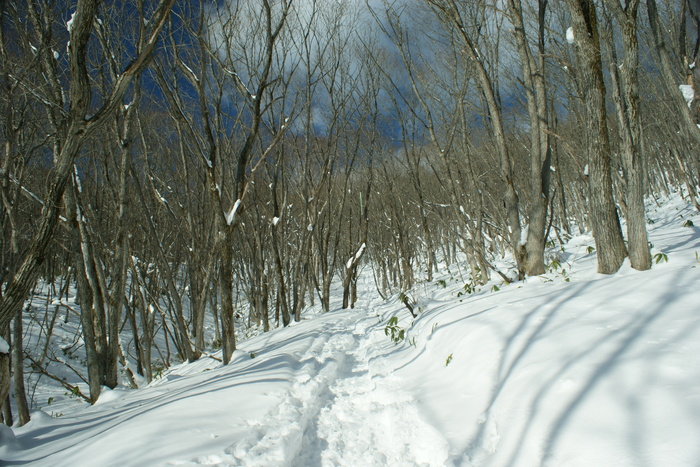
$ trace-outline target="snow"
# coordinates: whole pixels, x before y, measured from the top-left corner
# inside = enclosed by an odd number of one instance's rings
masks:
[[[67,21],[66,26],[67,30],[69,33],[71,32],[73,28],[73,24],[75,19],[76,12],[73,12],[71,15],[70,19]]]
[[[521,230],[520,238],[519,242],[519,246],[525,246],[527,243],[527,241],[529,233],[529,224],[526,224]]]
[[[573,27],[569,27],[566,31],[566,39],[568,43],[569,44],[574,44],[575,40],[575,37]]]
[[[241,204],[241,200],[237,199],[232,208],[226,215],[226,219],[227,225],[231,225],[239,208]]]
[[[0,339],[0,353],[7,354],[8,354],[10,350],[9,345],[1,336]]]
[[[689,85],[679,85],[679,88],[688,107],[691,107],[693,101],[695,97],[695,92],[693,86]]]
[[[410,292],[421,304],[422,313],[414,320],[396,296],[386,302],[376,297],[370,272],[359,278],[357,308],[347,311],[338,309],[241,342],[228,367],[209,357],[172,368],[144,389],[106,391],[98,404],[53,418],[36,411],[30,424],[19,429],[0,428],[0,458],[11,464],[66,466],[123,465],[384,466],[586,466],[696,465],[700,455],[700,319],[698,315],[700,228],[682,226],[687,219],[700,226],[700,216],[678,198],[647,214],[652,253],[664,253],[669,259],[644,272],[632,270],[627,262],[615,276],[597,275],[592,236],[585,232],[547,253],[562,265],[523,282],[505,285],[498,278],[467,296],[454,264],[432,283],[424,282]],[[384,333],[389,319],[395,315],[407,338],[395,345]]]
[[[358,250],[353,257],[349,258],[346,264],[346,269],[350,269],[362,256],[366,247],[366,243],[362,243],[362,244]]]
[[[99,399],[95,403],[96,406],[106,404],[115,401],[119,399],[126,394],[126,390],[116,389],[112,389],[103,386]]]

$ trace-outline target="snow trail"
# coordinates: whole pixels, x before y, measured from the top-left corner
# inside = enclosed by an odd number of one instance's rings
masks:
[[[355,466],[359,465],[422,466],[443,466],[448,464],[449,452],[448,444],[438,431],[423,419],[415,402],[407,392],[401,390],[401,381],[395,376],[381,374],[381,368],[370,368],[370,360],[381,355],[387,341],[375,318],[371,318],[358,311],[344,316],[326,332],[316,337],[307,350],[299,359],[299,369],[296,379],[288,393],[281,396],[279,405],[263,420],[250,422],[250,436],[225,450],[227,456],[208,456],[195,460],[196,464],[207,465],[286,466]]]

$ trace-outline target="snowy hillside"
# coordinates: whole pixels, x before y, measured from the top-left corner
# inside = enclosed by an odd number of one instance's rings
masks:
[[[422,312],[415,321],[396,297],[387,303],[377,299],[369,272],[356,310],[337,311],[244,341],[227,368],[211,358],[173,368],[145,389],[107,391],[95,406],[54,418],[36,413],[25,428],[0,430],[0,458],[8,465],[80,466],[231,465],[286,466],[415,466],[696,466],[700,457],[700,243],[700,216],[676,198],[662,209],[649,211],[649,231],[656,262],[651,271],[637,273],[626,265],[615,276],[596,275],[592,238],[584,234],[553,250],[550,273],[507,286],[497,280],[469,294],[457,267],[412,292]],[[387,325],[393,316],[399,318],[393,328]]]

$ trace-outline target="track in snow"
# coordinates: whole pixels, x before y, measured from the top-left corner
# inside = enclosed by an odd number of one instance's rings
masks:
[[[391,376],[372,376],[369,367],[369,360],[377,351],[377,342],[387,339],[379,328],[372,329],[373,319],[345,316],[327,332],[319,335],[301,358],[297,379],[276,409],[260,422],[251,423],[250,436],[226,450],[228,459],[216,458],[199,459],[199,464],[262,466],[341,466],[376,465],[409,466],[424,465],[428,466],[447,465],[449,456],[447,441],[430,425],[422,419],[416,405],[410,396],[401,390],[400,381]]]

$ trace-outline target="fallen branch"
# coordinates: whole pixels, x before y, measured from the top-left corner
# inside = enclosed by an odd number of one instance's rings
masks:
[[[75,386],[68,383],[62,379],[50,373],[41,365],[37,362],[29,355],[25,353],[25,358],[31,361],[31,368],[46,376],[56,381],[67,390],[72,394],[79,396],[87,402],[93,404],[94,402],[91,398],[85,395],[79,388],[76,384]]]

